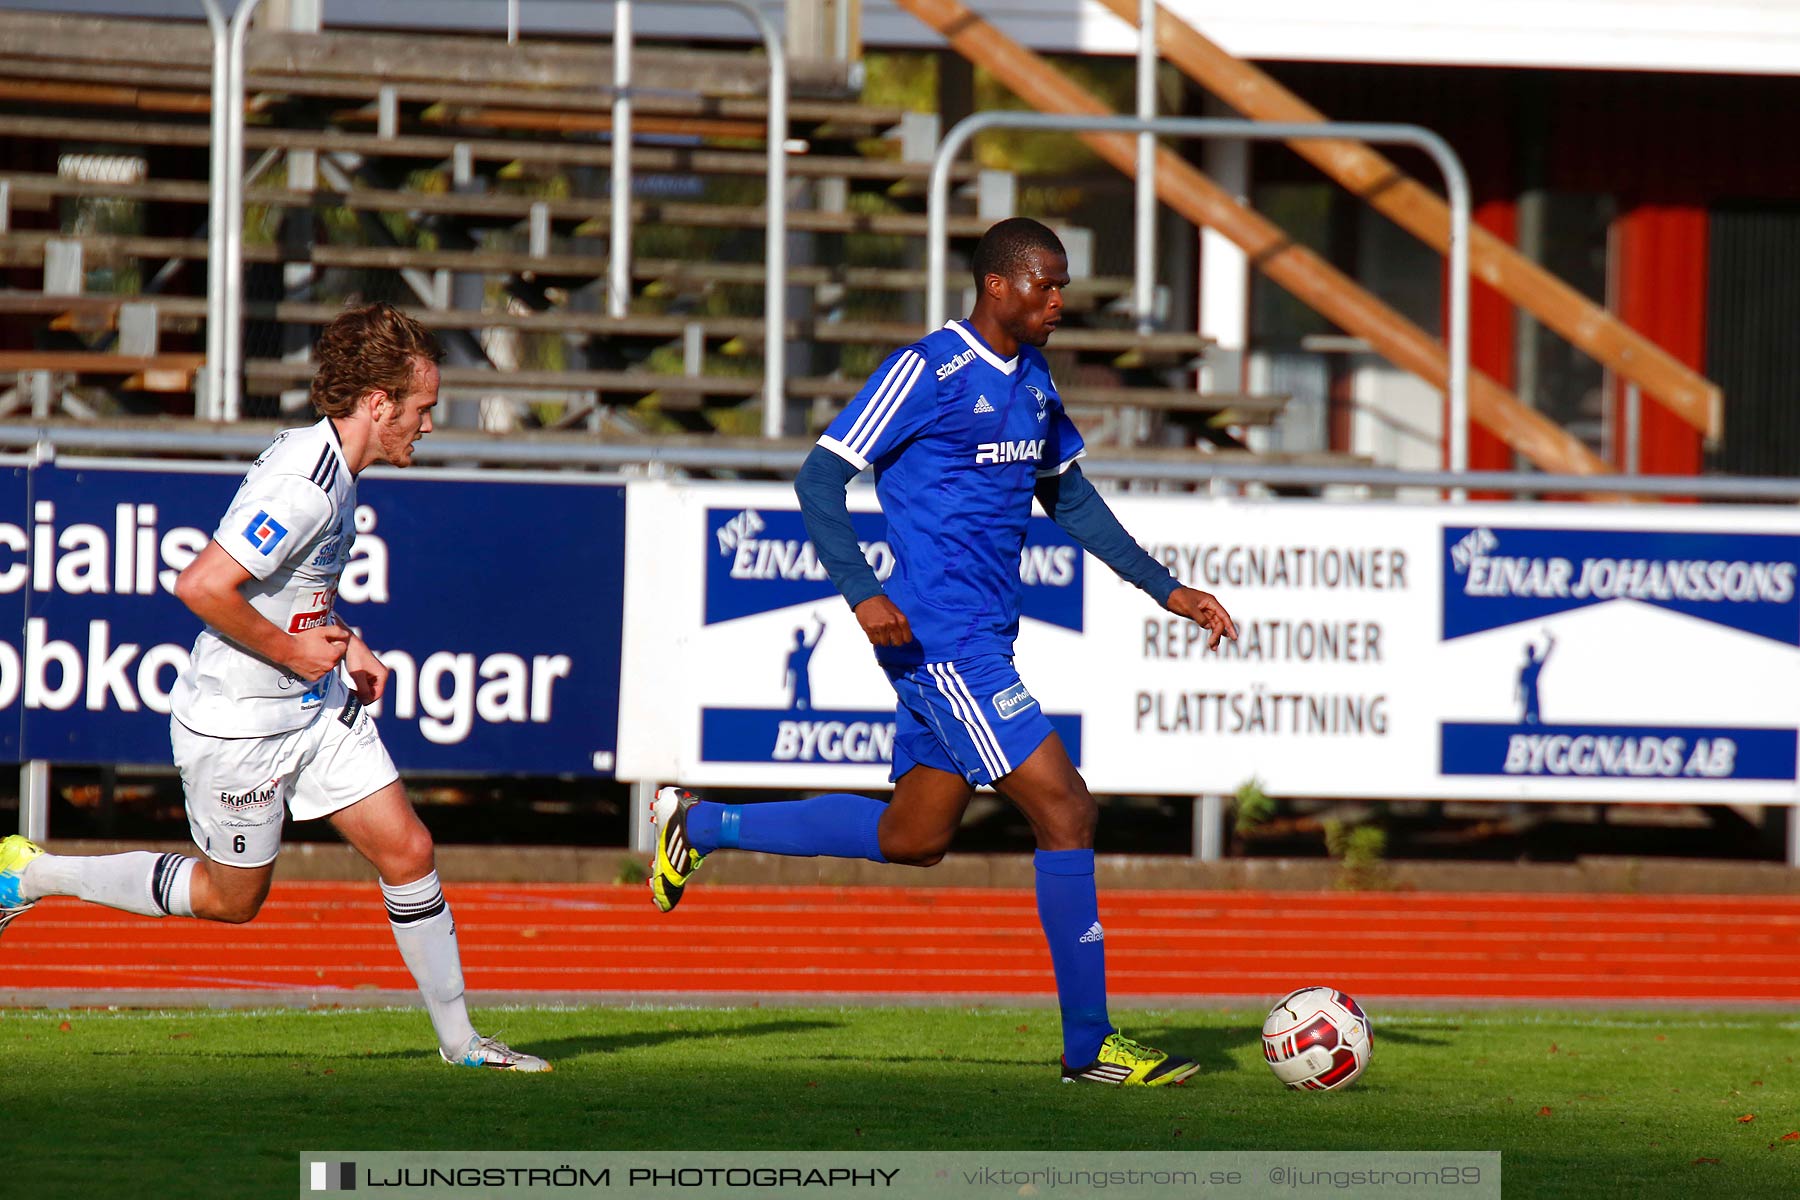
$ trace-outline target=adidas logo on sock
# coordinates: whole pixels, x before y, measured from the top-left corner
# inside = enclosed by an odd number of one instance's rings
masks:
[[[1092,923],[1092,927],[1077,940],[1081,943],[1093,943],[1104,942],[1104,931],[1099,921]]]
[[[973,414],[990,414],[996,411],[986,396],[983,394],[979,396],[973,410]]]

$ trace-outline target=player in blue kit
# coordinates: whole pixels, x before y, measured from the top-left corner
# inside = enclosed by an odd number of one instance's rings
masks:
[[[897,695],[892,802],[842,793],[789,802],[737,806],[705,802],[678,788],[662,788],[652,811],[660,831],[649,884],[659,909],[672,910],[704,856],[722,848],[932,866],[945,854],[977,786],[989,784],[1019,807],[1035,831],[1037,908],[1051,951],[1063,1024],[1063,1081],[1158,1086],[1181,1083],[1198,1069],[1195,1063],[1134,1042],[1116,1031],[1107,1016],[1103,929],[1098,919],[1093,844],[1098,808],[1047,717],[1022,682],[1011,661],[1020,613],[1020,559],[1033,499],[1084,548],[1166,608],[1211,630],[1210,646],[1237,634],[1229,614],[1212,595],[1184,586],[1133,541],[1076,466],[1084,442],[1062,405],[1040,350],[1058,325],[1068,274],[1066,253],[1051,229],[1016,217],[991,227],[973,253],[977,298],[972,314],[891,355],[822,436],[795,481],[805,523],[820,557],[875,649]],[[858,546],[844,496],[849,481],[872,465],[896,563],[885,593]]]

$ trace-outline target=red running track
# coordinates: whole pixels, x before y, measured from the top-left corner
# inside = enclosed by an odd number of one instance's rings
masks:
[[[1275,996],[1301,984],[1330,983],[1364,999],[1615,1001],[1790,1004],[1800,1000],[1800,897],[1112,891],[1101,894],[1111,994],[1171,1003],[1221,996]],[[675,994],[753,996],[794,1003],[850,995],[904,998],[1043,998],[1052,992],[1050,964],[1028,890],[700,886],[673,915],[656,914],[642,887],[497,884],[450,887],[472,993],[586,993],[607,1000]],[[0,941],[0,996],[30,1004],[34,994],[215,990],[270,994],[305,992],[324,1002],[373,990],[412,991],[373,884],[278,882],[260,916],[248,927],[140,918],[65,899],[48,899],[13,924]]]

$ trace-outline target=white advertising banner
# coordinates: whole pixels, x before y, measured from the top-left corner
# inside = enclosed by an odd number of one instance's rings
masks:
[[[1487,504],[1426,506],[1123,496],[1111,501],[1127,528],[1186,582],[1215,593],[1238,620],[1239,641],[1209,653],[1199,629],[1169,615],[1074,547],[1048,519],[1034,519],[1021,568],[1025,597],[1016,663],[1096,792],[1191,794],[1232,791],[1251,778],[1277,796],[1796,802],[1796,730],[1800,728],[1800,515],[1784,509]],[[857,624],[813,557],[789,487],[645,484],[630,489],[619,775],[707,785],[878,788],[891,754],[892,695]],[[880,576],[891,560],[872,490],[851,491],[859,536]]]

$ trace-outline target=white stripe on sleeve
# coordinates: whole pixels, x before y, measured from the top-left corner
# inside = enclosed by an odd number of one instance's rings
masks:
[[[818,439],[817,444],[833,453],[854,467],[859,471],[866,470],[870,464],[862,456],[857,454],[838,440],[827,435],[823,435]]]
[[[1036,473],[1036,478],[1048,478],[1062,475],[1079,459],[1086,457],[1086,451],[1085,447],[1075,454],[1055,467],[1047,468],[1040,468]]]
[[[871,395],[868,403],[844,438],[845,444],[852,444],[865,432],[896,384],[904,378],[910,368],[912,360],[918,357],[914,352],[909,351],[901,354]]]
[[[924,359],[916,353],[908,352],[901,357],[877,393],[844,440],[847,447],[866,459],[924,371]]]

